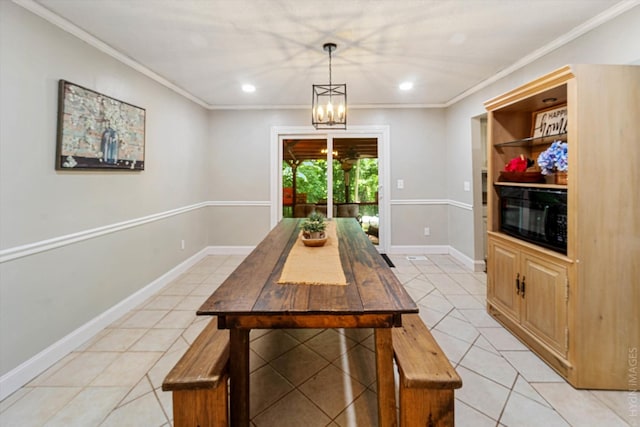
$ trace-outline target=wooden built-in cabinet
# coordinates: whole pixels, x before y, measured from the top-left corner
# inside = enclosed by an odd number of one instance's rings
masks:
[[[544,353],[558,371],[566,372],[568,365],[566,361],[569,335],[567,313],[569,288],[568,279],[568,261],[562,257],[547,253],[542,253],[527,244],[523,245],[512,239],[501,236],[493,236],[489,240],[487,270],[493,275],[489,281],[490,312],[501,321],[517,328],[517,334],[523,341],[528,342],[530,337],[534,338],[533,346],[537,347],[538,352]]]
[[[485,103],[488,112],[487,291],[487,311],[574,386],[580,388],[628,390],[630,359],[640,348],[640,97],[640,66],[573,65],[564,67]],[[521,186],[560,189],[567,191],[567,253],[551,250],[503,233],[500,222],[500,186]],[[543,183],[519,183],[499,182],[500,172],[509,160],[521,154],[535,160],[555,139],[568,143],[568,179],[566,185],[558,185],[549,179]],[[531,138],[534,112],[563,105],[567,107],[567,133],[542,138]]]

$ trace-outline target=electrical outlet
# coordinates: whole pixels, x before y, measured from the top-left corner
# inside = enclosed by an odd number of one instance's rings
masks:
[[[470,182],[468,181],[464,181],[463,185],[464,189],[464,191],[469,192],[470,190]]]
[[[424,230],[424,236],[430,236],[430,229],[429,227],[425,227]]]
[[[403,189],[404,187],[404,180],[402,179],[398,179],[397,182],[397,188],[399,189]]]
[[[181,249],[184,250],[185,248],[185,240],[181,240]]]

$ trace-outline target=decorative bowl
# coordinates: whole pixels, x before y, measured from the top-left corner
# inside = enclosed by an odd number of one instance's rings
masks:
[[[303,236],[302,241],[305,246],[312,247],[318,247],[322,246],[327,242],[328,238],[329,237],[315,238],[307,238]]]

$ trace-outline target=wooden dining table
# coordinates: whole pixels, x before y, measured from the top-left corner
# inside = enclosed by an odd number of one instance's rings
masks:
[[[249,427],[249,334],[251,329],[304,328],[374,328],[379,426],[397,426],[393,365],[393,352],[391,328],[401,326],[402,314],[419,312],[417,306],[363,231],[354,218],[332,218],[336,227],[340,261],[346,282],[344,286],[331,285],[279,283],[280,276],[291,249],[300,237],[301,219],[283,219],[254,249],[197,311],[197,315],[216,315],[219,329],[230,329],[230,424],[235,427]]]

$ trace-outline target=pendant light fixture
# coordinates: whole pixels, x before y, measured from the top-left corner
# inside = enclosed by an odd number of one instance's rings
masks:
[[[312,102],[312,124],[317,129],[346,129],[347,111],[347,97],[346,84],[332,84],[332,71],[331,66],[332,52],[336,50],[337,46],[335,43],[325,43],[322,48],[329,53],[329,84],[313,85]]]

